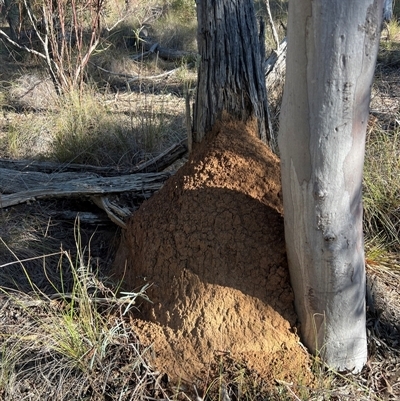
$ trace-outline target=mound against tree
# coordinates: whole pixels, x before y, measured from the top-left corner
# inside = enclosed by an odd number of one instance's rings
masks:
[[[274,378],[307,382],[311,377],[308,357],[299,344],[294,328],[296,321],[293,305],[293,296],[289,281],[284,243],[279,161],[255,135],[256,125],[227,121],[218,124],[195,149],[189,160],[164,187],[140,208],[131,219],[122,239],[115,265],[116,275],[123,276],[130,289],[140,287],[147,283],[153,284],[148,293],[152,303],[144,303],[134,323],[134,329],[145,344],[154,344],[155,364],[158,369],[164,369],[171,377],[192,381],[209,371],[210,365],[220,353],[228,353],[233,359],[244,361],[249,368],[263,375],[266,380]]]

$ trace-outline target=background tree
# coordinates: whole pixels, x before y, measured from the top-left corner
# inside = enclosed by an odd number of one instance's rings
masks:
[[[393,0],[384,0],[383,15],[383,20],[385,21],[389,21],[392,19],[393,15]]]
[[[264,72],[265,51],[264,36],[264,23],[260,20],[260,32],[258,32],[258,25],[255,14],[253,1],[232,0],[228,2],[224,0],[197,0],[198,33],[198,47],[200,55],[197,90],[194,112],[193,142],[200,142],[204,136],[225,111],[243,121],[253,117],[257,119],[260,138],[264,141],[269,140],[269,127],[268,106]]]
[[[76,89],[81,89],[84,77],[84,71],[91,56],[99,44],[101,32],[101,17],[105,7],[105,0],[74,0],[67,2],[63,0],[48,0],[41,2],[29,2],[25,0],[5,0],[1,11],[7,18],[10,29],[10,35],[0,28],[0,36],[14,46],[37,56],[44,61],[47,70],[58,94],[66,93]],[[23,41],[20,36],[24,36]]]
[[[361,370],[367,357],[365,306],[365,277],[361,193],[366,129],[368,120],[370,93],[379,42],[383,0],[341,1],[303,0],[290,2],[289,7],[287,71],[280,122],[279,146],[281,158],[286,244],[292,284],[295,294],[295,304],[300,321],[303,341],[310,350],[321,355],[330,366],[339,369]]]
[[[21,21],[20,16],[21,11],[20,7],[21,3],[17,0],[0,0],[0,12],[2,17],[6,19],[10,29],[10,38],[14,41],[19,41],[20,25]]]

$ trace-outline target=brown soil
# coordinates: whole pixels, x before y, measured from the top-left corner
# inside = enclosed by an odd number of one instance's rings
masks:
[[[220,355],[228,355],[259,374],[273,385],[273,379],[309,383],[311,378],[309,357],[299,344],[299,339],[295,333],[296,317],[293,307],[293,295],[289,282],[284,242],[279,163],[278,159],[255,136],[253,126],[230,121],[219,124],[193,152],[188,162],[132,218],[122,240],[115,266],[116,275],[125,274],[125,280],[130,289],[141,287],[146,283],[154,283],[148,294],[153,303],[146,303],[140,306],[141,315],[134,320],[135,330],[144,344],[154,344],[155,366],[165,371],[173,378],[192,382],[211,373],[211,367]]]

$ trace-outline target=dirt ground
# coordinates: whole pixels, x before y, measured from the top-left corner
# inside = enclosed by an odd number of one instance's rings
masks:
[[[293,307],[293,296],[289,281],[284,242],[279,161],[255,136],[254,124],[247,125],[231,121],[226,121],[217,125],[202,144],[195,149],[189,160],[165,186],[135,213],[123,237],[116,261],[115,271],[118,276],[124,275],[129,288],[136,288],[148,283],[153,284],[148,294],[152,302],[139,306],[140,313],[132,323],[142,342],[154,346],[156,368],[166,371],[172,378],[190,382],[206,377],[220,356],[227,355],[238,361],[244,361],[246,366],[261,375],[273,384],[275,379],[308,384],[312,378],[309,358],[300,345],[296,330],[296,317]]]

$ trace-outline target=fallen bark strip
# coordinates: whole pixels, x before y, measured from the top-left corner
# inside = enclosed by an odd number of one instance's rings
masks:
[[[128,83],[130,83],[138,81],[147,81],[145,80],[154,81],[159,79],[173,74],[177,72],[182,69],[182,67],[178,67],[172,70],[164,72],[164,73],[152,76],[138,75],[133,75],[129,74],[112,72],[112,71],[103,68],[97,65],[92,63],[96,68],[111,75],[117,76],[126,79]]]
[[[0,166],[0,191],[3,195],[15,193],[23,191],[27,191],[39,188],[45,188],[51,186],[55,183],[58,185],[66,185],[64,184],[75,180],[88,180],[97,178],[99,176],[92,173],[80,172],[73,172],[49,173],[51,174],[35,171],[24,171],[1,168]]]
[[[110,220],[107,215],[99,211],[99,213],[91,212],[85,212],[66,210],[61,210],[57,211],[49,211],[48,215],[57,220],[64,220],[75,221],[78,216],[81,223],[92,225],[104,225],[109,224]]]
[[[44,161],[20,160],[0,159],[0,168],[11,170],[23,171],[47,173],[55,173],[60,174],[70,172],[92,174],[103,176],[115,176],[124,175],[141,172],[160,172],[169,166],[184,155],[187,151],[187,139],[184,139],[179,142],[172,145],[160,154],[145,162],[139,164],[131,168],[126,168],[104,167],[70,163],[66,164]],[[0,173],[0,191],[2,187],[1,182],[4,173]],[[75,174],[74,178],[78,178]]]
[[[266,86],[269,99],[271,95],[276,98],[275,93],[280,93],[282,89],[284,81],[286,69],[286,64],[287,42],[285,37],[279,45],[277,50],[272,51],[269,57],[266,61],[264,66],[265,70]],[[278,154],[277,133],[273,129],[271,116],[270,114],[268,120],[270,123],[269,127],[270,135],[270,146],[274,153]]]
[[[285,69],[286,62],[287,44],[287,40],[285,37],[280,44],[278,50],[274,50],[266,61],[265,64],[265,76],[268,77],[269,75],[274,76],[277,72],[277,69],[279,74]]]
[[[121,227],[126,228],[125,220],[136,210],[122,206],[109,199],[107,195],[130,192],[130,196],[137,199],[138,203],[148,198],[162,186],[166,179],[170,177],[172,173],[168,172],[158,172],[169,166],[187,152],[186,138],[178,143],[174,144],[154,158],[129,169],[129,174],[121,175],[121,171],[115,168],[91,166],[79,164],[62,164],[51,162],[45,162],[25,160],[14,160],[0,159],[0,209],[39,199],[76,197],[81,196],[87,197],[100,208],[104,210],[111,221]],[[89,223],[94,223],[99,220],[90,215],[83,214],[79,217]],[[66,219],[68,215],[76,218],[77,212],[62,211]],[[108,177],[99,177],[103,175]]]
[[[163,170],[168,167],[177,160],[181,158],[188,150],[187,143],[187,137],[178,143],[174,144],[157,156],[152,159],[138,165],[134,168],[132,172],[159,172]]]
[[[121,207],[115,203],[109,200],[107,197],[91,196],[90,198],[93,202],[95,204],[101,209],[105,211],[110,220],[117,225],[126,230],[126,225],[124,221],[132,214],[132,210],[126,207]]]
[[[47,173],[81,172],[91,173],[106,176],[117,175],[122,172],[116,168],[110,167],[102,167],[89,165],[70,163],[62,163],[46,161],[21,160],[7,159],[0,158],[0,168],[12,170],[23,171]]]
[[[4,208],[30,201],[34,201],[38,199],[78,196],[82,196],[103,195],[128,192],[134,193],[136,197],[143,199],[149,198],[152,194],[160,189],[165,181],[173,174],[164,172],[162,173],[139,173],[115,177],[94,177],[68,181],[62,182],[51,181],[45,186],[35,189],[31,189],[10,194],[0,195],[0,208]]]
[[[181,67],[178,67],[174,69],[157,75],[151,76],[132,76],[130,80],[129,78],[127,81],[128,84],[131,83],[139,81],[148,80],[155,81],[166,77],[176,73],[177,72],[181,70]]]

